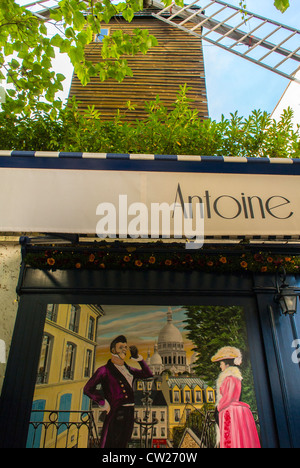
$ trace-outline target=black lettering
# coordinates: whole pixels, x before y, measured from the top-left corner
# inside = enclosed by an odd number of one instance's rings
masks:
[[[238,200],[233,197],[226,195],[222,195],[215,200],[214,205],[214,209],[215,211],[218,215],[219,216],[225,219],[234,219],[238,217],[241,213],[242,209],[241,205]],[[228,217],[224,216],[219,212],[218,205],[219,200],[223,198],[229,198],[233,200],[237,204],[238,210],[236,215],[232,217]]]
[[[260,208],[261,210],[261,215],[263,219],[266,217],[265,215],[263,202],[262,201],[260,197],[256,196],[251,196],[253,197],[248,197],[248,201],[250,212],[251,218],[254,219],[255,217],[254,211],[252,203],[252,199],[254,199],[254,198],[258,199]]]
[[[205,193],[206,202],[207,212],[207,216],[209,220],[211,217],[210,199],[209,191],[206,190]]]
[[[242,195],[242,201],[244,212],[245,218],[248,219],[248,211],[246,202],[245,195],[244,193],[240,194]]]
[[[180,183],[178,183],[178,185],[175,198],[175,204],[176,206],[177,197],[178,195],[180,202],[181,207],[185,218],[187,217],[186,211],[185,213],[184,201],[180,185]],[[172,218],[173,217],[174,219],[174,213],[175,209],[174,209]]]
[[[221,195],[213,201],[208,190],[205,190],[203,197],[199,195],[192,195],[188,196],[188,203],[190,208],[190,212],[188,215],[186,208],[187,204],[185,204],[183,195],[180,183],[178,183],[174,202],[177,207],[181,208],[185,218],[193,218],[193,204],[205,204],[207,219],[212,218],[212,210],[221,218],[229,220],[238,218],[242,214],[245,219],[254,219],[260,216],[264,220],[267,214],[277,219],[282,220],[291,218],[294,214],[294,212],[289,210],[285,212],[279,208],[291,203],[289,199],[278,195],[269,197],[265,202],[259,195],[247,196],[242,191],[240,200],[230,195]],[[228,199],[226,203],[222,204],[222,199]],[[174,210],[172,216],[174,219]],[[229,216],[230,212],[233,215]],[[231,205],[230,200],[232,200]],[[203,213],[201,215],[203,218]]]
[[[198,203],[202,204],[203,202],[202,203],[202,198],[200,196],[196,195],[194,196],[190,196],[188,197],[188,201],[190,205],[190,213],[189,217],[192,218],[193,218],[193,214],[192,201],[195,197],[196,198],[198,199]]]
[[[288,216],[282,217],[278,216],[273,213],[272,214],[272,210],[276,210],[275,209],[285,205],[290,204],[290,202],[287,198],[280,196],[271,196],[266,202],[266,209],[268,213],[272,216],[277,219],[287,219],[291,217],[294,213],[291,211]],[[270,203],[272,199],[274,199],[277,198],[285,201],[283,202],[271,207],[270,208]]]

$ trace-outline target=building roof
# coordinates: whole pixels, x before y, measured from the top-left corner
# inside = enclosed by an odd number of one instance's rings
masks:
[[[173,376],[169,377],[167,381],[169,388],[174,388],[172,387],[177,386],[181,389],[185,387],[185,386],[189,386],[190,388],[194,388],[198,386],[203,389],[205,389],[209,386],[199,377],[191,376],[186,376],[183,375],[174,377]]]
[[[152,390],[150,396],[152,400],[152,407],[159,406],[167,406],[167,403],[164,396],[163,392],[160,390]],[[143,406],[143,402],[142,401],[145,397],[144,391],[138,390],[136,391],[135,392],[135,406]]]

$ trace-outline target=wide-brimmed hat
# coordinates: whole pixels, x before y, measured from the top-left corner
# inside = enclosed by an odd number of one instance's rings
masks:
[[[234,360],[234,364],[239,366],[242,362],[242,356],[241,351],[237,348],[228,346],[220,349],[218,351],[211,359],[212,362],[216,362],[225,360],[230,359]]]

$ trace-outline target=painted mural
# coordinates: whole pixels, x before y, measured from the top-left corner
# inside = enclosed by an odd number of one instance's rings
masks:
[[[27,447],[133,448],[260,448],[259,427],[245,322],[242,307],[166,306],[49,304],[48,307],[27,442]]]

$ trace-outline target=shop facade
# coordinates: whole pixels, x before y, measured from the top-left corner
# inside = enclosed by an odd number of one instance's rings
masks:
[[[211,158],[194,156],[15,152],[1,153],[1,230],[7,236],[20,233],[20,272],[15,287],[18,299],[17,310],[12,339],[6,345],[9,349],[1,395],[0,418],[1,447],[26,447],[33,406],[37,389],[37,371],[42,367],[45,375],[46,364],[41,367],[42,348],[54,356],[51,340],[68,329],[69,336],[64,339],[69,353],[62,352],[61,385],[71,384],[78,387],[78,410],[88,412],[88,404],[83,394],[83,384],[72,365],[80,359],[84,382],[91,376],[90,361],[92,351],[94,367],[96,361],[94,320],[98,322],[100,335],[110,317],[129,320],[129,313],[135,310],[135,325],[140,324],[139,333],[151,327],[160,311],[171,309],[175,315],[184,309],[191,323],[193,314],[205,309],[208,314],[226,308],[242,313],[246,332],[247,356],[252,372],[261,446],[265,448],[298,448],[300,439],[299,403],[300,365],[300,337],[299,304],[300,287],[299,226],[299,185],[300,165],[298,160],[273,160],[261,158]],[[200,378],[201,358],[193,371],[192,360],[185,360],[188,343],[181,340],[180,335],[172,328],[176,338],[158,342],[174,344],[174,353],[161,353],[163,359],[152,359],[154,374],[166,366],[174,377],[155,382],[157,392],[162,384],[172,388],[172,401],[158,396],[157,415],[168,404],[170,425],[183,422],[181,408],[189,409],[198,404],[216,404],[215,387],[204,382],[181,387],[174,379],[189,374],[189,378]],[[59,306],[69,307],[70,315],[63,325],[48,315]],[[158,330],[182,325],[163,313]],[[168,440],[168,427],[162,424],[164,437],[158,432],[154,440]],[[157,358],[155,330],[151,352]],[[47,411],[60,409],[41,406],[44,419]],[[60,410],[69,412],[66,396]],[[188,329],[191,337],[195,331],[194,324]],[[282,299],[290,300],[284,311]],[[71,395],[73,390],[66,390],[64,395]],[[113,331],[117,334],[120,330],[118,324]],[[39,391],[45,382],[38,381]],[[155,217],[160,206],[160,218]]]

